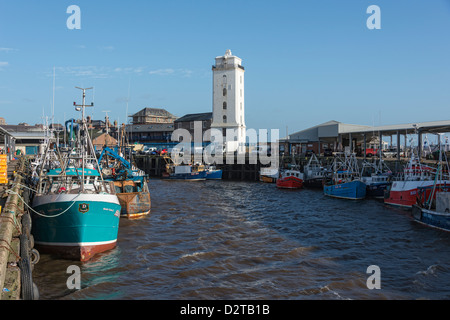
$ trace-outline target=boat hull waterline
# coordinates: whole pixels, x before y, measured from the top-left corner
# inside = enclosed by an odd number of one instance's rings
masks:
[[[303,187],[303,180],[293,176],[290,176],[278,179],[277,178],[276,185],[278,188],[287,189],[299,189]]]
[[[446,212],[442,213],[422,208],[416,205],[412,205],[412,215],[415,221],[425,225],[431,227],[450,232],[450,213]]]
[[[169,180],[180,180],[195,181],[206,180],[207,176],[207,172],[205,171],[200,171],[200,172],[180,173],[175,174],[163,175],[163,178]]]
[[[207,171],[206,179],[209,180],[221,180],[222,178],[222,170],[220,169],[216,169],[218,170],[207,170],[206,173]]]
[[[435,181],[429,180],[424,181],[394,181],[391,186],[390,190],[386,190],[386,196],[383,202],[386,204],[408,208],[411,208],[417,201],[418,193],[418,189],[421,188],[432,187]],[[438,187],[443,186],[450,186],[450,181],[439,181],[437,185]],[[426,197],[428,197],[431,191],[431,188],[427,190]]]
[[[97,254],[112,249],[116,246],[121,208],[117,195],[105,194],[60,194],[58,195],[43,195],[35,198],[33,202],[33,209],[40,214],[33,214],[33,234],[36,246],[43,252],[59,254],[62,258],[87,261]]]
[[[362,182],[358,180],[347,182],[331,185],[324,185],[324,194],[331,197],[346,199],[350,199],[357,200],[364,199],[366,196],[366,185]]]
[[[119,200],[121,207],[121,217],[125,217],[131,219],[136,219],[141,218],[149,214],[151,210],[151,200],[149,192],[133,192],[129,193],[118,193],[117,196]]]

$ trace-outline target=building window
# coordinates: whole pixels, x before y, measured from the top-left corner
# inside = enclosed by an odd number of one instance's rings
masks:
[[[223,96],[226,96],[227,94],[227,89],[225,88],[223,88]]]
[[[227,82],[227,76],[225,75],[223,75],[223,84],[226,84]]]
[[[227,104],[224,100],[223,105],[223,110],[226,110],[227,108]]]
[[[227,117],[225,114],[223,117],[223,123],[227,123]]]
[[[242,102],[240,102],[240,109],[242,112]]]
[[[242,89],[240,89],[240,97],[242,97]]]
[[[190,123],[190,129],[194,129],[194,123],[192,120]]]

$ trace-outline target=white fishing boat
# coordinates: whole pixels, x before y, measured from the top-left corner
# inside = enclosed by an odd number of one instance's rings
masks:
[[[364,161],[362,166],[361,173],[361,181],[366,184],[366,195],[369,197],[380,198],[384,198],[385,190],[391,185],[392,171],[386,165],[382,159],[378,159],[380,160],[374,162]]]
[[[412,215],[415,220],[416,221],[425,225],[447,231],[450,231],[450,184],[445,183],[443,184],[438,181],[446,181],[449,179],[450,167],[444,152],[442,152],[442,148],[440,146],[439,155],[439,162],[436,175],[432,186],[418,188],[418,195],[416,203],[412,205]]]
[[[309,161],[304,167],[304,183],[306,187],[313,187],[322,188],[323,186],[325,176],[328,171],[327,170],[318,159],[314,153],[313,153]]]

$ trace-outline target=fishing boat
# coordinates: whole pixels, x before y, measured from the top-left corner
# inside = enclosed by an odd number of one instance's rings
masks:
[[[391,184],[392,171],[389,169],[381,158],[379,161],[372,162],[364,161],[362,166],[361,175],[361,181],[366,184],[366,193],[367,197],[371,197],[381,199],[383,199],[385,191]]]
[[[450,231],[450,186],[442,186],[439,191],[434,194],[435,201],[432,201],[436,204],[428,207],[424,207],[422,203],[417,203],[412,205],[412,216],[414,220],[425,225],[447,231]],[[425,188],[419,188],[419,192],[425,191]]]
[[[279,175],[279,171],[278,168],[268,167],[262,167],[260,170],[260,180],[261,182],[270,183],[275,183]]]
[[[446,155],[440,149],[440,158],[436,176],[432,186],[418,188],[418,193],[417,202],[412,205],[412,216],[414,220],[425,225],[447,231],[450,231],[450,185],[444,184],[438,184],[438,181],[445,181],[445,178],[448,178],[450,170],[447,159],[443,161],[442,157]]]
[[[119,200],[121,207],[121,217],[125,217],[131,219],[141,218],[149,214],[151,210],[151,201],[150,192],[148,186],[148,175],[143,171],[132,165],[130,161],[124,158],[118,151],[105,146],[102,151],[99,157],[99,163],[105,180],[113,182],[116,194]]]
[[[324,179],[327,172],[326,168],[324,168],[314,153],[313,153],[309,161],[304,167],[304,184],[306,187],[319,188],[323,188]]]
[[[205,168],[206,172],[206,179],[209,180],[221,180],[222,178],[222,169],[218,169],[214,166],[208,166]]]
[[[299,171],[301,170],[293,169],[289,169],[285,170],[282,170],[279,175],[279,177],[276,181],[276,185],[278,188],[287,189],[299,189],[303,187],[303,174]]]
[[[178,180],[195,181],[206,180],[207,176],[207,172],[204,165],[198,164],[176,164],[172,162],[166,160],[166,171],[162,173],[162,178],[170,180]]]
[[[421,164],[413,153],[410,160],[410,161],[401,174],[393,178],[392,185],[386,190],[385,195],[384,203],[391,205],[398,206],[410,209],[416,203],[418,194],[418,189],[421,188],[425,190],[429,193],[431,189],[425,187],[429,187],[436,183],[438,186],[443,185],[450,185],[450,180],[447,179],[435,181],[436,169],[427,165]]]
[[[82,117],[80,123],[83,129],[79,131],[78,138],[72,142],[69,150],[62,158],[60,168],[51,169],[46,172],[41,168],[37,188],[33,196],[32,205],[32,231],[36,246],[43,252],[53,253],[63,258],[87,261],[99,253],[112,249],[116,246],[121,208],[112,182],[105,181],[100,170],[89,134],[84,115],[86,89],[83,89],[83,105],[75,105],[78,111],[82,111]]]
[[[295,151],[294,151],[291,158],[291,162],[286,169],[280,169],[279,174],[276,180],[276,187],[284,189],[299,189],[303,187],[303,174],[300,169],[300,166],[296,164],[295,157]]]
[[[333,170],[331,176],[328,176],[323,187],[324,194],[331,197],[356,200],[364,199],[366,195],[366,187],[365,183],[361,181],[356,159],[355,154],[347,154],[337,153],[333,165]]]

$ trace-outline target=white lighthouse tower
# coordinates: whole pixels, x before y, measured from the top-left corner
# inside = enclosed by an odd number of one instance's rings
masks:
[[[244,91],[244,68],[241,64],[241,59],[233,55],[230,50],[226,50],[225,56],[219,56],[215,58],[215,64],[212,68],[213,74],[213,116],[211,128],[222,130],[224,139],[228,153],[233,151],[245,152],[246,132],[245,120]]]

